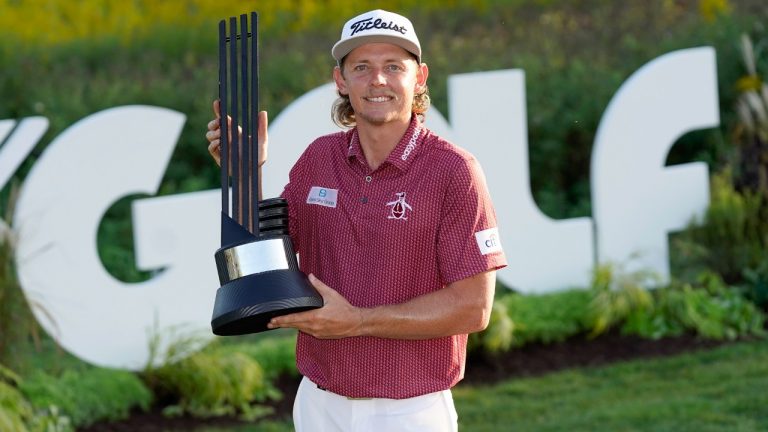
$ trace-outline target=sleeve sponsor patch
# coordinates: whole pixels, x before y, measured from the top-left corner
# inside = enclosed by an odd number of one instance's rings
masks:
[[[502,248],[497,228],[495,227],[474,233],[480,251],[482,255],[486,255],[497,252],[502,252]]]
[[[337,205],[338,193],[338,189],[333,189],[315,186],[310,189],[306,202],[308,204],[318,205],[335,208]]]

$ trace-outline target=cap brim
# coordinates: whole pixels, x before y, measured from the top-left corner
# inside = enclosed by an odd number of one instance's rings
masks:
[[[364,35],[337,42],[332,49],[332,55],[338,62],[356,48],[362,45],[372,43],[387,43],[399,46],[409,52],[416,56],[418,61],[421,62],[421,52],[420,47],[410,41],[403,38],[384,35]]]

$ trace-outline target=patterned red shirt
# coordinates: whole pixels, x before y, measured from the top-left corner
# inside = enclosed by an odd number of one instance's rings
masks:
[[[283,193],[289,203],[291,236],[299,255],[302,272],[312,273],[357,307],[368,307],[405,302],[415,297],[438,290],[451,283],[507,264],[497,238],[495,214],[481,168],[472,155],[437,136],[420,124],[415,117],[402,139],[377,170],[369,170],[355,129],[320,137],[307,148],[290,172],[290,180]],[[369,337],[357,337],[334,340],[321,340],[300,332],[297,343],[297,364],[300,372],[325,389],[348,397],[379,397],[401,399],[447,389],[455,385],[464,375],[467,334],[424,340],[404,340]]]

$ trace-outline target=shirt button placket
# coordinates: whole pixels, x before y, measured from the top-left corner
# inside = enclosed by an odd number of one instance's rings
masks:
[[[368,191],[364,187],[363,190],[364,195],[360,197],[359,202],[362,204],[366,204],[368,201]],[[365,178],[365,182],[370,184],[371,183],[373,179],[371,175],[366,175]]]

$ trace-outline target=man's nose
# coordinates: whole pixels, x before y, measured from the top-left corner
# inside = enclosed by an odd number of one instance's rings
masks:
[[[381,69],[375,69],[372,74],[371,81],[371,85],[378,86],[382,86],[386,84],[386,78],[383,70]]]

